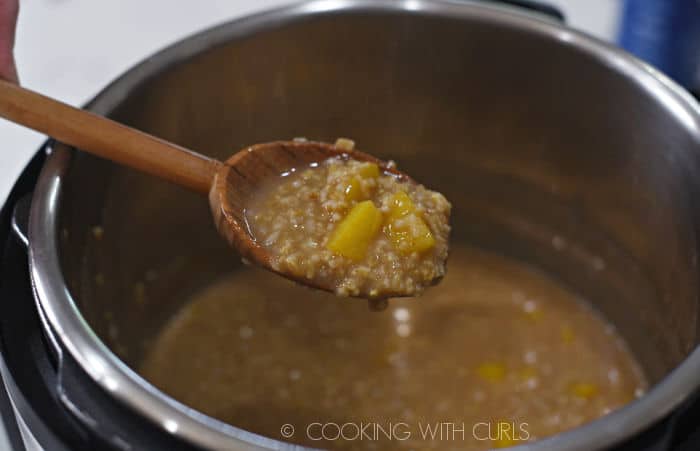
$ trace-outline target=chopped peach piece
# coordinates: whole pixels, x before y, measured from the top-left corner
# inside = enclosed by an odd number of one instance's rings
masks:
[[[380,176],[380,171],[378,165],[374,163],[368,163],[361,166],[358,171],[359,175],[365,178],[376,178]]]
[[[577,397],[589,400],[593,398],[598,394],[599,390],[596,384],[580,382],[571,385],[570,390],[573,395]]]
[[[497,439],[493,441],[493,447],[496,449],[501,449],[505,448],[514,447],[517,443],[514,439],[506,437],[502,437]]]
[[[401,191],[394,194],[390,202],[390,207],[388,217],[388,223],[385,230],[388,236],[396,248],[403,252],[409,253],[414,252],[422,253],[430,249],[435,246],[435,240],[429,228],[423,219],[419,215],[414,204],[406,192]]]
[[[380,176],[379,167],[374,163],[364,163],[358,168],[356,176],[352,176],[345,188],[344,193],[346,199],[352,202],[355,202],[368,199],[367,193],[363,192],[362,183],[361,179],[365,179],[376,178]]]
[[[504,365],[499,363],[487,362],[480,365],[477,369],[477,374],[483,379],[488,382],[499,382],[504,379],[506,373],[506,369]]]
[[[575,338],[575,334],[574,331],[572,327],[567,325],[568,326],[563,326],[561,332],[562,339],[565,344],[572,344]]]
[[[347,200],[354,201],[358,201],[362,200],[363,195],[361,187],[360,182],[356,177],[352,177],[352,178],[346,187],[344,192]]]
[[[335,143],[334,146],[343,150],[353,150],[356,143],[352,140],[347,138],[338,138]]]
[[[497,433],[496,438],[492,438],[493,448],[498,449],[509,448],[518,445],[521,440],[517,437],[516,424],[511,421],[500,420],[496,424],[496,430],[492,432]]]
[[[369,246],[376,236],[380,229],[382,222],[382,214],[370,200],[358,203],[354,206],[343,220],[339,222],[327,244],[327,248],[337,254],[358,261],[363,259]]]
[[[525,366],[519,371],[519,375],[522,380],[528,380],[536,377],[537,375],[537,370],[535,367],[531,366]]]
[[[415,214],[416,210],[415,206],[413,202],[406,192],[402,191],[397,191],[392,197],[390,202],[389,221],[394,220],[406,216],[410,214]]]

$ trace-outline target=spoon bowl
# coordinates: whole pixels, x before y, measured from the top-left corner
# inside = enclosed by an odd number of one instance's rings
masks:
[[[209,201],[215,225],[220,234],[247,260],[304,285],[323,290],[333,292],[335,287],[322,285],[317,281],[293,274],[281,273],[273,268],[271,252],[260,244],[252,233],[245,217],[246,209],[256,191],[266,181],[272,177],[278,177],[288,171],[304,167],[335,157],[375,163],[379,166],[381,172],[391,174],[401,180],[413,182],[411,178],[386,162],[359,150],[347,149],[328,143],[322,142],[293,140],[295,141],[278,141],[253,145],[238,152],[223,163],[217,171],[209,193]],[[388,293],[388,297],[401,297],[403,293]]]

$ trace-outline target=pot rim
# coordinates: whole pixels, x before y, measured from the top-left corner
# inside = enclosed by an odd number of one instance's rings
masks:
[[[72,151],[64,145],[52,146],[34,192],[29,223],[29,265],[38,307],[48,333],[57,339],[93,380],[115,398],[169,433],[196,445],[212,449],[258,449],[301,450],[306,448],[248,432],[205,415],[171,398],[152,385],[121,361],[95,334],[81,314],[65,283],[58,254],[58,211],[61,205],[62,190]],[[508,8],[464,1],[416,0],[313,0],[271,10],[228,22],[186,38],[162,50],[132,68],[105,88],[86,108],[99,114],[107,114],[137,87],[159,73],[208,49],[251,34],[316,15],[356,12],[390,12],[404,14],[427,14],[432,16],[475,19],[514,28],[575,47],[600,63],[612,68],[656,98],[665,109],[700,141],[700,107],[689,93],[655,69],[620,49],[590,36],[529,14],[515,13]],[[568,431],[514,448],[520,451],[588,451],[608,448],[642,431],[665,417],[692,395],[700,385],[700,347],[696,347],[684,361],[639,399],[605,416]]]

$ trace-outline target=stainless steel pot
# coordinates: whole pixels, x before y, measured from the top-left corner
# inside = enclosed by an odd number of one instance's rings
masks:
[[[604,449],[638,433],[680,406],[700,385],[698,256],[700,108],[691,97],[662,75],[627,54],[594,39],[555,24],[502,9],[463,2],[346,0],[341,2],[313,1],[228,23],[185,40],[153,56],[117,80],[92,102],[89,109],[213,156],[223,157],[246,144],[299,135],[326,140],[347,134],[378,156],[400,161],[402,168],[453,200],[455,237],[528,261],[555,276],[588,299],[617,326],[655,384],[648,394],[626,407],[587,425],[517,449],[570,451]],[[68,352],[99,385],[134,412],[191,443],[213,449],[285,448],[291,445],[249,433],[200,414],[157,390],[133,370],[161,324],[180,307],[189,293],[238,265],[210,225],[205,199],[58,144],[53,147],[34,194],[29,231],[31,273],[49,337],[59,351]]]

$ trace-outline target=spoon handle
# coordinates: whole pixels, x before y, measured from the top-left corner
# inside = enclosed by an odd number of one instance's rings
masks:
[[[0,79],[0,116],[11,121],[51,136],[60,141],[93,154],[136,169],[204,194],[209,192],[216,172],[221,163],[215,160],[103,117],[71,106]]]

